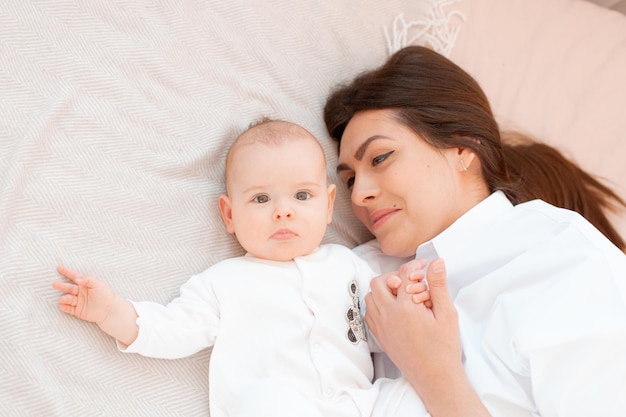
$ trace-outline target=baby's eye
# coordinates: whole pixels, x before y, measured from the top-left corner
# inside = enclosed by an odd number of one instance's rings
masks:
[[[309,199],[311,196],[312,195],[308,192],[304,191],[300,191],[295,194],[295,198],[298,200],[304,201]]]
[[[253,201],[259,203],[264,204],[262,203],[266,203],[271,200],[270,199],[268,195],[258,195],[253,198]]]
[[[355,181],[355,177],[349,177],[346,181],[346,185],[349,190],[352,189],[353,186]]]
[[[379,155],[377,156],[372,159],[372,165],[375,166],[385,161],[389,156],[395,152],[394,150],[393,150],[381,155]]]

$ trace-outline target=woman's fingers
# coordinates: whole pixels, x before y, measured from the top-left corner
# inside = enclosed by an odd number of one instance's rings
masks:
[[[377,333],[377,320],[380,314],[378,307],[372,297],[372,293],[368,293],[364,298],[366,306],[365,321],[370,330],[375,336]]]
[[[432,261],[428,268],[427,275],[430,295],[433,306],[433,311],[436,318],[440,314],[453,314],[456,318],[456,310],[449,293],[446,274],[445,265],[444,261],[441,259],[437,259]]]
[[[384,321],[381,312],[387,312],[389,304],[396,299],[396,289],[388,287],[389,277],[394,276],[390,274],[386,274],[373,278],[370,283],[371,290],[365,297],[366,309],[365,320],[371,331],[378,337],[379,324],[384,326]]]

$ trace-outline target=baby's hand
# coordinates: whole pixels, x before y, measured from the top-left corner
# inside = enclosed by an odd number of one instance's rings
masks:
[[[427,308],[432,308],[432,303],[428,289],[428,285],[425,279],[425,273],[424,269],[426,265],[426,261],[421,259],[416,259],[402,265],[397,273],[402,283],[406,282],[405,289],[407,293],[412,295],[413,302],[417,304],[424,303]]]
[[[56,281],[52,282],[52,287],[65,293],[59,297],[59,307],[61,311],[86,321],[102,324],[109,314],[116,296],[112,289],[105,283],[89,276],[85,276],[69,269],[63,266],[59,266],[57,270],[60,274],[72,281],[71,283]]]

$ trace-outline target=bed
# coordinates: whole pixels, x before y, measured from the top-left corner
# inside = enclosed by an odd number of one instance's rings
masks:
[[[626,15],[615,10],[583,0],[360,0],[298,0],[76,1],[50,0],[4,2],[0,7],[0,289],[0,416],[208,416],[208,376],[209,350],[181,360],[157,360],[118,352],[114,342],[94,326],[61,314],[57,306],[58,293],[50,287],[60,264],[100,277],[125,297],[166,302],[177,295],[179,286],[192,275],[225,258],[243,253],[221,222],[216,202],[223,189],[224,158],[231,139],[252,121],[264,115],[301,123],[318,137],[326,150],[333,182],[336,150],[325,132],[321,116],[326,95],[335,86],[363,70],[380,65],[391,52],[407,44],[427,44],[450,57],[477,78],[486,91],[502,128],[519,130],[554,145],[626,197]],[[346,192],[340,185],[335,217],[324,241],[353,246],[370,238],[351,214]],[[620,232],[626,236],[626,212],[612,215]]]

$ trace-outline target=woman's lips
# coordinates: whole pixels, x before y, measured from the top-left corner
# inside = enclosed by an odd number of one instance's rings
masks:
[[[386,208],[384,209],[380,209],[373,211],[370,215],[370,222],[371,220],[373,230],[379,228],[389,219],[400,210],[396,208]]]

